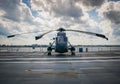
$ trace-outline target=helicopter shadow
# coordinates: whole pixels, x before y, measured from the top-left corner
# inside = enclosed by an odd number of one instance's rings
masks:
[[[63,54],[57,53],[59,54],[55,54],[54,57],[63,58],[71,57],[75,57],[75,56],[67,54]]]
[[[51,55],[47,55],[48,52],[44,52],[44,54],[43,55],[47,57],[51,57],[64,58],[71,57],[75,57],[77,56],[66,53],[54,53]]]

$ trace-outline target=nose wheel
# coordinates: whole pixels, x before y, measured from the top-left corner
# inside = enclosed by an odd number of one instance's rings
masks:
[[[48,52],[48,56],[51,56],[51,52]]]
[[[48,56],[51,56],[52,48],[50,47],[47,48],[48,54]]]
[[[75,52],[71,52],[71,55],[74,56],[75,56]]]
[[[71,55],[74,56],[75,56],[75,48],[73,47],[71,47],[70,51],[71,49]]]

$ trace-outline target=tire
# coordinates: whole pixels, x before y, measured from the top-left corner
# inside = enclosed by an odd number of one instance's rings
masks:
[[[71,52],[71,55],[74,56],[75,56],[75,52]]]
[[[51,56],[51,52],[48,52],[48,56]]]

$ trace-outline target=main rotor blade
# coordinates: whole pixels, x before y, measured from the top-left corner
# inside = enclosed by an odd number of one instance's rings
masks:
[[[103,38],[107,40],[109,39],[105,36],[106,35],[96,33],[83,31],[78,30],[66,29],[66,31],[71,31],[83,33],[96,36]]]
[[[35,40],[37,40],[41,38],[45,35],[51,32],[55,31],[57,30],[51,30],[49,31],[44,33],[38,36],[35,36]]]
[[[8,38],[15,37],[15,35],[10,35],[8,36],[6,37]]]
[[[11,38],[16,36],[17,35],[27,34],[32,33],[37,33],[42,31],[36,31],[34,32],[28,32],[16,34],[11,35],[7,36],[7,38]]]

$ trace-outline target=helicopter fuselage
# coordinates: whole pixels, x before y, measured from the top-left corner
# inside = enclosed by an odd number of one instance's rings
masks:
[[[66,37],[66,33],[64,32],[59,32],[58,31],[57,36],[55,40],[55,52],[62,53],[68,52],[68,38]]]

